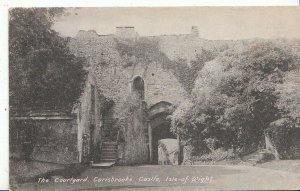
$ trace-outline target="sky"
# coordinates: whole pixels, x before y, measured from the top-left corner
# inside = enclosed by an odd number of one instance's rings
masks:
[[[189,34],[192,26],[198,26],[199,32],[199,36],[203,38],[217,40],[260,38],[300,38],[300,7],[197,7],[187,7],[185,8],[70,8],[66,10],[67,14],[58,18],[52,29],[57,31],[63,36],[67,36],[74,37],[79,30],[95,30],[99,35],[111,34],[115,33],[115,26],[134,26],[136,31],[142,36],[149,36],[165,34]]]

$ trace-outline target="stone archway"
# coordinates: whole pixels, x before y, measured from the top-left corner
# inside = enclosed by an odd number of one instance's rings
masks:
[[[172,113],[174,109],[172,104],[168,102],[163,101],[157,103],[150,107],[148,111],[149,117],[148,129],[149,139],[149,149],[150,163],[154,164],[158,164],[158,144],[159,140],[164,139],[177,139],[177,136],[170,132],[171,125],[171,121],[166,117],[171,114],[173,114]]]
[[[163,139],[176,139],[176,136],[170,131],[171,123],[169,119],[167,119],[167,114],[161,114],[150,121],[151,127],[152,139],[152,143],[148,143],[151,144],[152,144],[152,163],[157,164],[158,164],[158,147],[159,143],[158,142]]]

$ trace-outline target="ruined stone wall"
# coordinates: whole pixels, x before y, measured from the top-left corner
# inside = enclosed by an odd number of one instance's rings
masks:
[[[157,103],[163,101],[168,102],[175,106],[178,105],[187,98],[186,92],[172,72],[164,67],[165,63],[151,60],[152,59],[137,59],[134,55],[122,54],[122,56],[117,48],[117,42],[114,35],[101,36],[92,31],[87,32],[81,31],[76,37],[70,41],[70,47],[75,55],[85,57],[88,61],[89,65],[90,76],[93,76],[95,86],[100,93],[104,96],[113,100],[114,104],[113,109],[113,118],[120,118],[120,113],[122,113],[124,104],[128,96],[130,97],[132,81],[136,76],[140,76],[144,81],[145,96],[144,100],[148,108]],[[142,111],[137,111],[132,117],[134,122],[128,126],[128,129],[123,132],[125,137],[124,154],[121,160],[123,164],[136,164],[148,160],[147,125],[144,119],[146,114]],[[79,143],[78,145],[79,153],[82,148],[82,134],[88,131],[88,112],[83,112],[80,127],[78,135]],[[88,111],[89,89],[87,88],[82,99],[82,107],[84,111]],[[127,133],[135,135],[134,139],[130,139],[131,136]],[[128,42],[123,39],[123,43],[136,43],[134,42]],[[144,157],[137,157],[141,155]]]
[[[24,117],[20,119],[12,119],[10,123],[10,132],[14,133],[10,137],[12,153],[13,157],[24,159],[25,155],[24,148],[24,143],[33,146],[30,158],[34,160],[64,164],[77,163],[82,162],[83,156],[83,149],[84,145],[83,140],[83,135],[87,136],[86,146],[90,147],[91,136],[93,136],[93,143],[96,149],[97,144],[101,141],[102,133],[102,117],[102,110],[104,102],[103,98],[96,88],[93,95],[90,87],[96,85],[89,75],[83,94],[80,99],[80,103],[74,112],[78,115],[66,116],[46,116],[42,115],[33,117],[38,119],[31,119],[31,117]],[[94,134],[90,135],[90,125],[95,124]],[[91,105],[91,96],[94,96],[95,100],[95,105]],[[92,107],[95,107],[95,112],[91,113]],[[88,148],[88,152],[86,157],[89,157],[90,148]]]
[[[138,64],[134,67],[128,68],[128,72],[135,76],[140,76],[143,78],[145,85],[145,100],[149,108],[150,107],[158,102],[165,101],[171,103],[174,105],[178,105],[182,101],[187,98],[186,92],[171,71],[164,69],[161,63],[151,62],[145,68],[144,64]]]
[[[132,165],[140,164],[144,164],[148,162],[149,160],[148,140],[148,136],[147,121],[145,106],[146,105],[142,102],[136,102],[134,106],[134,107],[131,108],[132,112],[130,116],[128,116],[128,126],[123,130],[124,138],[123,147],[122,149],[118,149],[118,154],[119,156],[123,156],[119,158],[119,164]]]
[[[192,35],[169,35],[167,36],[163,36],[155,37],[159,39],[160,48],[162,52],[163,52],[172,60],[180,59],[184,59],[188,62],[195,59],[196,55],[196,54],[200,52],[202,47],[203,47],[203,43],[200,38],[198,38]]]
[[[73,116],[66,117],[58,116],[55,117],[46,118],[44,117],[37,117],[41,119],[32,119],[25,117],[22,119],[10,119],[10,133],[12,133],[10,137],[10,150],[11,148],[10,156],[21,159],[26,159],[26,152],[28,152],[28,158],[35,160],[63,164],[78,163],[77,134],[77,119]]]
[[[116,48],[116,44],[113,36],[110,35],[106,36],[100,36],[93,32],[89,31],[80,31],[76,37],[70,41],[69,45],[71,50],[75,55],[86,58],[88,62],[89,66],[89,73],[94,76],[95,84],[104,96],[109,98],[116,102],[123,98],[124,92],[126,95],[128,89],[126,85],[127,78],[122,67],[119,67],[122,61]],[[115,91],[118,90],[118,92]]]
[[[50,162],[65,164],[78,163],[77,137],[77,122],[76,118],[71,120],[43,120],[35,122],[36,130],[36,138],[33,152],[31,156],[32,159],[35,160]]]
[[[96,83],[101,90],[104,96],[108,97],[113,99],[116,105],[116,112],[118,109],[118,102],[125,101],[126,95],[130,95],[130,83],[134,76],[141,76],[145,82],[145,100],[149,106],[150,106],[160,101],[166,101],[176,105],[187,97],[184,89],[178,81],[171,71],[164,69],[163,65],[164,63],[151,62],[145,63],[140,63],[138,62],[130,66],[126,66],[126,65],[130,59],[134,60],[135,58],[129,58],[127,55],[121,56],[117,50],[116,46],[116,42],[113,36],[100,36],[92,32],[88,32],[80,31],[76,38],[71,41],[70,46],[74,53],[78,55],[87,58],[94,74]],[[182,47],[181,50],[185,49],[187,47]],[[110,65],[106,67],[101,65]],[[172,44],[168,45],[172,47]]]
[[[81,162],[85,159],[87,161],[90,150],[89,145],[90,147],[90,141],[93,140],[93,144],[95,149],[99,145],[102,137],[103,132],[103,128],[102,109],[104,106],[104,102],[105,102],[104,98],[99,91],[92,75],[90,74],[86,82],[85,88],[81,97],[77,110],[78,125],[77,144],[79,156],[79,161]],[[91,134],[90,129],[91,124],[95,126],[93,134]],[[94,98],[94,106],[91,102],[93,96]],[[86,146],[88,152],[83,153]],[[94,92],[92,92],[92,87],[94,88]],[[91,111],[94,110],[94,112]]]

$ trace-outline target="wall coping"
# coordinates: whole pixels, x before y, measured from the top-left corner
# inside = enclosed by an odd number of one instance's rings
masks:
[[[8,119],[13,120],[70,120],[78,118],[75,116],[14,116],[16,117],[11,117]]]

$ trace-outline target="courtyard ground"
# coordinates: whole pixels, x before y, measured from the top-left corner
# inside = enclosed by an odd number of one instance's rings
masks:
[[[255,165],[258,167],[271,169],[276,170],[286,171],[289,172],[300,173],[300,160],[273,160],[271,161]]]
[[[51,163],[39,161],[28,161],[12,159],[10,161],[9,181],[10,180],[11,189],[14,189],[18,185],[31,182],[35,182],[37,181],[39,177],[43,176],[44,177],[61,176],[68,177],[75,176],[79,176],[86,168],[86,166],[80,165],[75,165],[77,164],[72,165],[68,164],[69,165]]]
[[[59,164],[42,162],[38,161],[31,161],[17,160],[11,159],[10,162],[10,175],[14,177],[32,177],[36,175],[43,174],[52,170],[60,169],[65,168],[65,165]]]
[[[56,176],[50,178],[46,178],[41,182],[34,182],[22,184],[14,190],[33,190],[42,191],[53,190],[57,191],[80,190],[211,190],[220,189],[224,190],[259,189],[300,189],[300,173],[287,172],[276,170],[249,166],[227,165],[211,165],[189,166],[169,166],[147,165],[145,166],[117,166],[107,169],[94,169],[90,168],[83,171],[81,175],[72,177]],[[81,181],[72,183],[72,179]]]

